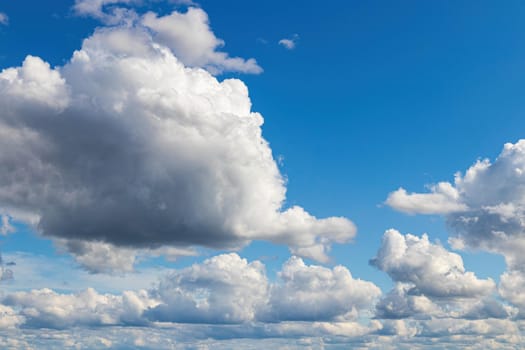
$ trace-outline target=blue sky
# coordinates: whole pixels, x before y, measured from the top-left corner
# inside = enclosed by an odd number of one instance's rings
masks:
[[[258,338],[279,347],[342,348],[353,346],[385,348],[391,344],[415,348],[436,342],[460,348],[497,337],[498,348],[520,348],[523,327],[525,275],[521,267],[525,238],[525,181],[520,178],[525,166],[523,99],[525,48],[525,6],[522,2],[466,1],[341,1],[327,5],[311,1],[127,1],[63,0],[50,3],[31,1],[0,1],[0,126],[0,179],[1,251],[15,277],[2,279],[0,345],[16,338],[20,349],[45,327],[84,347],[158,348],[158,344],[144,343],[143,334],[173,330],[170,340],[178,346],[257,347]],[[76,310],[78,317],[56,315],[46,309],[46,298],[60,307]],[[37,345],[43,348],[67,346],[50,341]],[[80,327],[81,332],[72,336],[70,327]],[[119,334],[135,340],[118,342]]]

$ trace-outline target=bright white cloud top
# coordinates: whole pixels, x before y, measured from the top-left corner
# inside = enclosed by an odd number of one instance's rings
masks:
[[[79,262],[96,271],[89,256],[94,250],[78,241],[101,242],[123,247],[156,248],[162,245],[184,246],[197,245],[218,248],[236,248],[256,239],[289,245],[293,253],[325,262],[331,244],[348,242],[356,234],[353,222],[339,217],[317,219],[298,206],[283,210],[286,188],[268,143],[261,134],[262,116],[252,111],[247,88],[239,79],[227,79],[220,82],[204,69],[186,67],[173,53],[184,52],[187,60],[204,67],[242,68],[231,64],[228,57],[213,51],[216,46],[209,31],[205,31],[203,45],[193,48],[191,23],[201,26],[207,15],[200,9],[191,9],[184,14],[176,13],[163,17],[149,13],[130,26],[124,25],[98,29],[63,67],[52,68],[39,57],[28,56],[20,67],[7,69],[0,73],[0,103],[2,111],[0,123],[1,147],[0,162],[9,166],[0,175],[0,201],[4,215],[34,224],[44,235],[64,239],[62,245],[78,257]],[[121,270],[130,270],[129,251],[122,262]],[[178,34],[170,37],[162,35],[171,27]]]

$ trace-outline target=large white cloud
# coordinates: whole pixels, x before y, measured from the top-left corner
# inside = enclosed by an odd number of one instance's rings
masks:
[[[409,283],[413,285],[413,293],[425,295],[431,297],[476,297],[489,294],[495,290],[495,284],[492,279],[480,279],[472,272],[465,270],[461,256],[448,251],[440,245],[429,242],[427,234],[419,237],[410,234],[404,235],[393,229],[385,231],[382,241],[382,244],[375,258],[371,260],[371,264],[384,271],[396,282]]]
[[[525,140],[521,140],[514,144],[507,143],[493,164],[487,159],[479,160],[466,171],[464,175],[456,174],[454,184],[445,182],[431,188],[431,192],[422,194],[408,194],[403,189],[390,193],[386,203],[398,210],[426,214],[446,214],[447,221],[456,237],[455,244],[459,246],[462,244],[471,248],[479,248],[499,252],[510,252],[515,249],[522,250],[522,240],[525,236]],[[506,255],[509,265],[518,265],[511,259],[519,259],[519,254]],[[449,199],[437,202],[434,197],[442,195]]]
[[[395,230],[391,229],[386,231],[383,237],[382,244],[375,258],[371,260],[371,264],[388,273],[395,283],[394,288],[377,303],[375,317],[379,319],[401,319],[410,320],[414,326],[419,329],[416,333],[421,333],[426,324],[432,319],[444,319],[452,328],[460,324],[465,324],[466,320],[499,319],[510,319],[517,315],[517,310],[495,298],[496,286],[492,279],[480,279],[472,272],[465,270],[461,256],[448,251],[438,243],[431,243],[426,234],[421,237],[408,234],[404,235]],[[385,332],[393,331],[390,326],[398,326],[387,322]]]
[[[317,219],[298,206],[283,210],[286,189],[268,143],[261,135],[262,115],[252,112],[247,87],[238,79],[227,79],[221,82],[203,69],[187,67],[166,47],[156,42],[150,31],[138,24],[98,29],[64,67],[52,68],[40,58],[28,56],[21,67],[6,69],[0,73],[0,163],[5,171],[0,172],[0,210],[16,219],[35,224],[44,235],[66,239],[92,241],[126,247],[157,248],[162,245],[185,246],[195,245],[236,248],[256,238],[289,245],[295,254],[326,261],[330,244],[348,242],[355,234],[355,226],[346,218]],[[65,244],[71,252],[82,256],[80,262],[93,261],[83,253],[90,249],[73,249],[76,244]]]
[[[450,241],[455,248],[481,250],[502,254],[505,258],[509,270],[501,277],[500,294],[520,308],[523,314],[525,296],[518,286],[523,284],[525,269],[525,221],[525,140],[520,140],[514,144],[507,143],[493,164],[487,159],[479,160],[466,171],[464,175],[456,174],[454,184],[444,183],[432,188],[431,193],[419,194],[407,194],[401,190],[391,193],[386,202],[396,209],[413,213],[436,214],[445,214],[446,220],[452,234]],[[447,188],[448,200],[433,208],[436,203],[435,198],[444,192],[437,188]]]

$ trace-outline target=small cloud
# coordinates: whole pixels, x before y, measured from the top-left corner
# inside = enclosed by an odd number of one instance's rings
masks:
[[[280,40],[279,40],[278,44],[283,46],[284,47],[289,50],[293,50],[296,47],[299,36],[298,34],[294,34],[291,38],[284,38]]]
[[[8,16],[4,13],[0,12],[0,25],[8,25],[9,21],[9,20]]]

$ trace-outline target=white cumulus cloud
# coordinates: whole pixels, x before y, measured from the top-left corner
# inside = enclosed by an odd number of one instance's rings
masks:
[[[355,328],[357,319],[371,310],[380,293],[379,288],[370,282],[354,279],[346,268],[339,266],[332,269],[316,266],[308,266],[299,258],[293,257],[283,265],[278,281],[269,283],[264,264],[258,260],[250,262],[233,253],[216,256],[186,268],[172,271],[149,290],[125,291],[119,294],[102,294],[91,288],[72,293],[60,293],[47,288],[6,293],[0,300],[10,328],[20,325],[30,328],[46,328],[63,329],[72,327],[153,325],[152,322],[219,325],[298,321],[283,324],[283,327],[272,331],[274,335],[284,331],[292,331],[306,334],[314,329],[326,333],[354,334],[366,331],[367,327]],[[307,320],[316,324],[304,324]]]
[[[352,221],[339,217],[318,219],[300,207],[284,208],[286,187],[268,143],[262,136],[263,117],[252,110],[247,87],[238,79],[218,80],[205,70],[186,66],[148,30],[141,26],[117,26],[95,30],[64,67],[51,67],[39,57],[28,56],[22,66],[3,70],[0,75],[0,163],[6,171],[0,172],[0,214],[30,223],[44,235],[74,241],[61,245],[77,256],[79,262],[95,266],[110,246],[81,245],[79,241],[97,242],[124,248],[158,249],[162,246],[186,247],[199,245],[215,248],[237,248],[257,239],[288,245],[294,254],[325,261],[331,244],[348,242],[356,234]],[[122,254],[112,262],[121,262],[124,270],[129,270],[131,258]]]
[[[142,15],[133,10],[133,5],[141,4],[140,0],[76,0],[73,10],[78,16],[88,16],[99,20],[107,25],[123,25],[128,27],[141,26],[152,32],[156,42],[169,47],[181,62],[188,66],[204,68],[215,75],[227,71],[254,74],[258,74],[263,71],[254,58],[245,59],[238,57],[230,57],[228,53],[218,50],[226,45],[223,39],[217,38],[211,28],[207,13],[194,5],[191,1],[175,1],[180,5],[191,6],[184,12],[173,11],[170,15],[160,16],[152,11]]]
[[[520,308],[522,314],[525,309],[525,295],[519,287],[525,279],[524,259],[525,243],[525,139],[517,142],[505,144],[502,151],[493,163],[487,159],[477,161],[462,175],[457,173],[454,184],[440,182],[439,189],[433,187],[430,193],[416,194],[408,194],[398,191],[391,194],[386,202],[393,207],[406,212],[429,214],[444,214],[452,236],[449,241],[458,249],[484,250],[504,255],[508,271],[502,275],[499,290],[502,296]]]
[[[280,281],[272,286],[270,299],[271,311],[270,316],[278,320],[314,321],[357,318],[359,311],[369,308],[381,294],[380,288],[370,282],[353,278],[349,270],[342,266],[337,266],[332,269],[319,266],[308,266],[300,258],[292,257],[284,265],[278,276]]]
[[[100,294],[90,288],[76,294],[60,294],[48,289],[33,290],[29,292],[16,292],[8,295],[3,299],[3,303],[19,310],[18,315],[24,318],[24,325],[33,328],[68,328],[78,326],[105,326],[127,324],[137,325],[144,324],[142,313],[147,307],[155,305],[154,301],[149,298],[146,291],[132,292],[128,291],[119,296],[108,294]]]
[[[476,297],[489,294],[495,289],[495,284],[492,279],[480,279],[472,272],[465,270],[461,256],[448,251],[440,245],[430,242],[427,235],[419,237],[410,234],[404,235],[395,230],[391,229],[386,231],[383,237],[382,244],[375,258],[371,260],[371,264],[384,271],[396,282],[409,283],[413,284],[413,293],[419,293],[429,297]]]
[[[262,69],[253,58],[247,60],[237,57],[229,57],[228,53],[217,51],[217,49],[225,45],[224,41],[215,36],[210,27],[208,16],[202,9],[198,8],[190,7],[186,13],[173,12],[169,15],[159,17],[157,14],[150,12],[144,15],[142,19],[142,24],[155,32],[155,40],[169,47],[180,60],[185,64],[191,66],[203,67],[214,73],[220,73],[224,71],[233,71],[256,74],[261,73]]]

